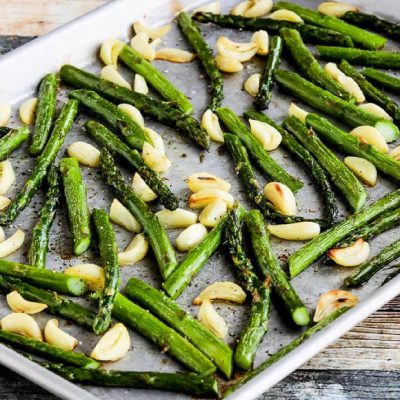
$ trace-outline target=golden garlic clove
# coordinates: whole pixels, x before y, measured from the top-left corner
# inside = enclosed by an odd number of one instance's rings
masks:
[[[11,291],[6,297],[7,304],[14,313],[19,313],[34,314],[39,313],[47,308],[47,305],[42,303],[27,301],[29,300],[24,299],[18,291]]]
[[[318,11],[323,14],[335,17],[340,18],[347,12],[351,11],[354,12],[358,12],[358,8],[352,5],[344,3],[336,2],[321,2],[318,7]]]
[[[228,208],[232,207],[234,203],[234,199],[232,195],[223,190],[218,189],[214,188],[206,188],[192,194],[189,199],[189,207],[195,209],[201,209],[205,207],[212,202],[219,199],[225,202]]]
[[[175,210],[169,210],[165,209],[157,212],[156,215],[162,225],[168,228],[186,228],[196,223],[197,221],[197,215],[190,211],[179,208]]]
[[[359,126],[352,130],[350,134],[358,138],[360,142],[368,144],[375,147],[379,151],[383,153],[388,153],[388,146],[384,137],[380,131],[374,127],[370,126]]]
[[[176,241],[176,248],[181,252],[185,252],[189,251],[200,243],[207,235],[207,230],[205,226],[200,223],[196,223],[188,227],[177,236]]]
[[[273,235],[281,239],[292,241],[301,241],[310,240],[316,237],[320,234],[320,225],[314,222],[305,221],[303,222],[294,223],[290,224],[268,225],[267,227],[269,232]]]
[[[33,123],[34,121],[37,105],[38,99],[36,98],[32,98],[26,101],[20,106],[19,113],[20,118],[23,123],[29,125]]]
[[[212,304],[209,300],[204,300],[201,305],[199,309],[198,316],[198,320],[208,329],[212,332],[218,337],[224,339],[228,334],[228,326],[222,317],[218,313],[214,308]]]
[[[149,242],[143,234],[137,234],[132,240],[123,252],[118,253],[118,262],[119,266],[133,265],[142,260],[146,255],[148,251],[149,247]]]
[[[202,119],[202,125],[203,129],[207,132],[211,139],[217,142],[223,143],[224,141],[223,133],[221,128],[219,122],[218,116],[209,109],[203,114]]]
[[[50,319],[47,323],[44,331],[45,341],[50,344],[65,351],[72,351],[78,344],[78,340],[64,331],[59,328],[59,323],[57,319]]]
[[[364,158],[349,156],[344,159],[345,164],[359,179],[368,185],[372,187],[376,185],[377,179],[377,170],[374,164]]]
[[[123,204],[118,201],[120,200],[114,199],[111,205],[109,215],[111,221],[118,225],[123,227],[129,231],[137,233],[141,232],[141,227],[139,223],[136,219]]]
[[[227,211],[227,205],[223,200],[217,199],[206,206],[202,211],[199,216],[199,220],[204,226],[209,227],[215,227],[221,220]]]
[[[231,187],[230,183],[220,178],[213,174],[205,172],[199,172],[189,176],[186,181],[189,188],[193,193],[195,193],[203,189],[210,189],[212,188],[222,190],[228,192]]]
[[[36,321],[29,315],[25,313],[11,313],[6,316],[0,321],[1,327],[4,331],[10,332],[18,334],[41,341],[43,340],[41,331]]]
[[[279,147],[282,140],[282,136],[280,132],[275,128],[267,123],[256,120],[249,119],[251,133],[255,136],[265,150],[270,151],[274,150]]]
[[[285,215],[296,215],[297,211],[296,199],[291,189],[287,186],[281,183],[277,182],[269,182],[264,188],[264,194],[265,198],[271,202],[275,207],[279,211]]]
[[[365,262],[368,258],[370,250],[369,244],[360,238],[350,246],[342,248],[334,248],[329,250],[327,254],[329,258],[333,260],[337,265],[348,267],[358,266]]]
[[[334,289],[320,296],[316,307],[316,311],[313,319],[316,323],[324,319],[330,315],[334,312],[344,307],[351,307],[355,306],[358,302],[358,297],[351,293],[347,291],[342,290]]]
[[[200,295],[193,300],[193,305],[199,305],[203,303],[203,301],[220,300],[228,301],[240,304],[243,304],[246,298],[246,294],[240,286],[233,282],[227,281],[222,281],[210,285],[200,293]]]
[[[73,143],[67,148],[67,152],[70,157],[74,157],[78,160],[79,164],[84,165],[90,167],[94,167],[96,168],[100,166],[100,152],[94,145],[82,141],[78,141]]]

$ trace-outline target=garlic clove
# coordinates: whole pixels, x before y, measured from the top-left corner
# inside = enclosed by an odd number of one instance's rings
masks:
[[[306,120],[306,118],[309,113],[303,109],[299,107],[293,102],[292,101],[289,107],[288,112],[288,113],[290,116],[294,116],[300,120],[301,122],[305,124]]]
[[[383,153],[388,153],[388,146],[381,132],[377,129],[371,126],[359,126],[352,130],[350,134],[358,138],[360,142],[369,144],[374,147],[379,151]]]
[[[220,14],[221,12],[221,5],[220,1],[213,1],[215,2],[208,3],[198,7],[193,10],[193,14],[200,12],[207,12],[215,14]]]
[[[78,344],[78,340],[64,331],[59,328],[59,323],[57,319],[50,319],[47,323],[44,331],[45,341],[50,344],[65,351],[72,351]]]
[[[78,141],[73,143],[67,148],[67,152],[70,157],[74,157],[78,160],[79,164],[84,165],[90,167],[94,167],[96,168],[100,166],[100,151],[96,147],[86,142]]]
[[[265,150],[270,151],[275,150],[280,144],[282,140],[282,136],[280,132],[275,128],[267,123],[255,120],[250,119],[249,121],[251,133],[255,136]]]
[[[41,341],[43,341],[42,334],[40,329],[36,321],[29,315],[25,313],[11,313],[4,317],[0,322],[2,330],[18,334]]]
[[[193,61],[193,60],[196,56],[196,54],[190,52],[185,50],[174,48],[164,48],[156,51],[155,58],[156,59],[163,60],[176,63],[187,63]]]
[[[29,300],[24,299],[18,291],[11,291],[6,297],[7,304],[14,313],[19,313],[34,314],[39,313],[47,308],[47,305],[42,303],[27,301]]]
[[[8,122],[11,116],[11,108],[9,104],[4,103],[0,103],[0,127],[1,127],[5,126]]]
[[[305,221],[303,222],[294,223],[290,224],[270,225],[267,226],[268,231],[273,235],[281,239],[292,241],[303,241],[312,239],[320,234],[320,228],[319,224],[312,222]]]
[[[251,2],[249,1],[244,1],[239,3],[230,10],[230,15],[239,16],[244,16],[244,13],[250,8],[251,4]]]
[[[257,53],[259,55],[267,55],[269,52],[269,36],[267,31],[263,30],[259,30],[254,33],[251,38],[251,42],[255,42],[258,46]]]
[[[204,226],[209,227],[215,227],[221,220],[227,211],[227,205],[223,200],[217,199],[206,206],[202,211],[199,216],[199,220]]]
[[[256,73],[251,75],[250,75],[248,79],[244,82],[244,88],[247,93],[254,97],[256,97],[259,91],[261,77],[261,73]]]
[[[21,121],[25,124],[29,125],[33,123],[34,121],[37,105],[38,99],[36,98],[31,98],[23,103],[20,108],[19,110],[19,114]]]
[[[123,252],[118,253],[118,262],[119,266],[133,265],[142,260],[146,255],[148,251],[149,247],[149,243],[143,234],[137,234],[132,240]]]
[[[146,127],[145,126],[144,119],[140,111],[135,107],[130,104],[127,104],[123,103],[118,105],[118,108],[122,111],[128,116],[142,128]]]
[[[4,241],[5,239],[5,234],[3,228],[0,227],[0,243]],[[1,195],[0,197],[2,197]]]
[[[205,226],[200,223],[198,223],[190,226],[180,233],[176,239],[176,248],[181,252],[185,252],[189,251],[200,243],[207,235],[207,230]]]
[[[131,39],[131,47],[136,51],[144,58],[149,61],[153,61],[155,58],[156,54],[156,50],[151,46],[149,42],[149,38],[148,34],[144,32],[140,32]]]
[[[393,121],[393,119],[384,109],[377,105],[373,103],[364,103],[366,104],[362,104],[358,105],[358,108],[362,109],[362,110],[379,117],[390,121]]]
[[[15,180],[15,175],[14,170],[10,161],[9,160],[5,160],[5,161],[0,162],[0,195],[4,195],[9,189],[14,182]]]
[[[160,152],[161,154],[165,154],[165,149],[164,142],[161,136],[156,132],[153,129],[147,128],[144,129],[147,137],[156,151]]]
[[[87,264],[79,264],[68,268],[64,270],[64,274],[75,276],[82,278],[87,284],[88,289],[95,292],[104,288],[105,276],[104,269],[95,264]]]
[[[136,34],[145,33],[149,39],[153,40],[161,38],[165,36],[171,29],[171,25],[166,25],[159,27],[147,27],[143,24],[140,22],[136,22],[133,24],[133,28]]]
[[[400,146],[398,146],[395,148],[389,153],[390,157],[394,158],[396,161],[400,161]]]
[[[145,163],[148,167],[159,173],[164,172],[170,168],[171,164],[166,155],[156,149],[150,144],[148,142],[144,142],[142,152],[142,156]]]
[[[146,81],[143,76],[142,76],[139,74],[135,74],[134,81],[134,86],[133,90],[138,93],[140,93],[146,95],[149,93],[149,89]]]
[[[240,61],[237,60],[231,57],[221,56],[223,55],[218,54],[215,58],[215,62],[218,69],[219,70],[223,72],[230,73],[234,73],[239,72],[243,70],[243,66]]]
[[[303,19],[297,14],[295,12],[288,10],[284,9],[280,9],[280,10],[275,11],[267,17],[276,20],[280,20],[298,23],[304,23]]]
[[[17,230],[13,235],[4,241],[0,243],[0,258],[3,258],[11,254],[20,248],[24,242],[25,236],[24,232],[21,230]]]
[[[249,61],[256,53],[258,49],[258,44],[253,42],[243,43],[234,42],[224,36],[221,36],[216,43],[217,50],[219,55],[233,59],[242,62]]]
[[[296,215],[297,211],[297,207],[295,197],[293,193],[290,188],[283,184],[278,182],[269,182],[264,188],[264,194],[265,198],[271,202],[275,207],[279,211],[285,215]]]
[[[195,209],[201,209],[205,207],[212,202],[219,199],[225,202],[228,208],[232,207],[234,203],[234,199],[232,195],[223,190],[212,188],[207,188],[199,190],[198,192],[192,194],[189,199],[189,207]]]
[[[331,259],[338,265],[348,267],[358,266],[367,260],[369,255],[370,249],[369,244],[361,238],[354,243],[350,246],[343,248],[334,248],[328,251],[327,255]]]
[[[100,75],[101,79],[103,79],[111,82],[115,84],[126,88],[131,89],[131,85],[123,78],[113,66],[109,65],[106,65],[101,71]]]
[[[0,211],[2,211],[8,207],[10,205],[11,201],[9,198],[2,196],[0,196]]]
[[[203,129],[207,132],[211,139],[217,142],[223,143],[224,141],[223,133],[221,128],[219,122],[218,116],[209,109],[203,114],[202,119],[202,125]]]
[[[357,103],[361,103],[365,101],[365,97],[364,94],[361,89],[357,83],[353,78],[346,76],[339,76],[337,80],[340,85],[349,93],[355,98]]]
[[[367,160],[362,158],[349,156],[344,159],[344,164],[362,181],[368,185],[372,187],[376,185],[377,179],[377,170],[374,164]]]
[[[271,11],[273,6],[273,1],[271,0],[249,0],[247,9],[244,11],[242,15],[247,18],[252,18],[261,17],[265,15]]]
[[[226,323],[222,317],[218,313],[214,308],[212,304],[209,300],[204,300],[199,309],[198,315],[198,319],[202,324],[204,326],[212,332],[218,337],[224,339],[228,334],[228,327]]]
[[[345,77],[346,75],[338,68],[336,63],[331,62],[327,62],[329,63],[325,64],[324,69],[327,73],[329,75],[334,79],[337,81],[338,81],[339,77]]]
[[[179,208],[175,210],[169,210],[165,209],[157,212],[156,215],[162,225],[168,228],[186,228],[196,223],[197,221],[197,215],[190,211]]]
[[[231,184],[225,180],[222,179],[213,174],[205,172],[198,172],[200,173],[195,173],[189,176],[186,181],[189,188],[193,193],[195,193],[203,189],[212,189],[210,188],[219,189],[227,192],[231,189]]]
[[[157,194],[151,189],[141,177],[138,173],[135,173],[132,180],[132,188],[136,195],[140,197],[144,202],[150,202],[156,199],[157,198]]]
[[[349,4],[337,2],[323,2],[318,5],[318,11],[323,14],[339,18],[341,18],[345,13],[350,11],[355,12],[359,11],[358,8]]]
[[[128,209],[124,206],[116,199],[114,199],[111,205],[110,209],[109,216],[112,222],[123,227],[129,231],[137,233],[141,232],[141,227],[139,223],[134,216],[130,213]]]
[[[227,281],[222,281],[210,285],[201,292],[198,297],[193,300],[193,305],[199,305],[203,303],[203,301],[209,301],[217,299],[220,300],[229,301],[234,303],[243,304],[246,298],[246,294],[240,286],[233,282]]]
[[[106,65],[110,65],[114,67],[114,69],[117,69],[118,65],[117,64],[118,58],[124,44],[120,41],[116,39],[112,38],[108,38],[110,39],[105,40],[100,49],[100,58],[103,62]]]

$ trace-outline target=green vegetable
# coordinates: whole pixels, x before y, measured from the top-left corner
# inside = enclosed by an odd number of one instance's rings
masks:
[[[18,128],[13,129],[5,128],[8,130],[3,132],[6,133],[0,139],[0,161],[3,161],[7,159],[13,151],[20,147],[28,138],[30,133],[28,127],[23,126]]]
[[[373,68],[365,68],[362,72],[363,75],[373,82],[387,89],[400,94],[400,79],[391,76],[384,72],[377,70]]]

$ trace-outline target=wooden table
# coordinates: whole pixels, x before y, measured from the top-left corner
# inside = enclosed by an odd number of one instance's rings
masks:
[[[340,400],[355,399],[400,399],[400,297],[387,305],[367,319],[338,341],[268,392],[262,399]],[[33,37],[40,35],[80,15],[105,2],[104,0],[0,0],[0,54],[6,53],[28,41]],[[55,400],[56,398],[12,372],[0,367],[0,400],[43,400]]]

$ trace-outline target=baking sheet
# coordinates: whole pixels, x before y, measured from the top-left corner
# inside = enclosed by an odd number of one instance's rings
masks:
[[[17,111],[20,103],[33,95],[37,83],[44,74],[66,63],[82,66],[96,72],[102,67],[95,58],[101,42],[108,37],[131,38],[130,24],[141,18],[147,25],[159,25],[170,20],[174,13],[185,7],[191,7],[204,2],[152,0],[145,2],[117,0],[53,32],[30,43],[0,59],[0,101],[12,102],[14,113],[13,125],[18,125]],[[232,399],[253,399],[301,365],[320,350],[400,292],[400,276],[377,292],[387,273],[380,273],[364,288],[353,291],[363,300],[361,304],[272,367],[232,395]],[[147,125],[161,134],[167,146],[167,153],[174,166],[165,174],[184,208],[189,193],[184,181],[187,175],[200,171],[212,172],[232,183],[232,194],[246,205],[239,182],[233,172],[233,165],[228,155],[218,151],[219,146],[214,143],[209,153],[200,151],[176,132],[160,124],[146,121]],[[124,359],[104,366],[111,369],[169,371],[182,370],[181,366],[139,335],[131,331],[132,350]],[[195,116],[200,117],[208,102],[207,87],[208,82],[198,62],[180,65],[157,61],[156,65],[191,98],[195,109]],[[350,269],[325,267],[309,268],[292,282],[308,308],[312,311],[320,294],[340,286]],[[48,266],[60,272],[69,266],[84,262],[100,263],[90,251],[79,258],[72,255],[72,244],[65,213],[61,209],[52,230]],[[82,392],[76,393],[75,386],[59,379],[55,380],[54,375],[8,351],[1,350],[0,362],[17,371],[65,399],[84,398]],[[196,316],[197,308],[191,305],[192,299],[209,284],[221,280],[235,280],[231,265],[224,252],[216,253],[178,301],[187,310]],[[284,150],[278,149],[271,154],[285,169],[304,180],[305,186],[296,194],[300,215],[316,217],[320,215],[321,203],[311,179]],[[247,65],[241,73],[225,76],[225,104],[240,114],[251,105],[252,98],[242,90],[243,81],[250,75],[261,70],[262,60],[257,59]],[[257,351],[255,366],[302,332],[287,326],[273,308],[269,331]],[[6,231],[7,238],[19,227],[27,234],[24,248],[8,258],[25,263],[31,235],[43,198],[39,191],[32,203]],[[85,386],[85,390],[100,399],[127,399],[133,396],[137,399],[185,399],[189,396],[152,391],[100,388]],[[84,179],[88,187],[89,208],[100,207],[108,209],[112,200],[111,192],[103,183],[98,170],[82,168]],[[234,343],[246,320],[248,307],[220,303],[216,307],[229,325],[229,344]],[[161,283],[157,267],[150,257],[137,265],[121,268],[122,288],[130,276],[138,277],[160,288]],[[7,195],[13,197],[22,185],[33,165],[33,160],[26,156],[26,146],[12,154],[11,160],[18,176],[16,183]],[[217,38],[223,34],[236,41],[247,41],[252,33],[200,24],[208,43],[214,47]],[[89,353],[99,339],[83,329],[63,320],[60,326],[80,340],[79,350]],[[382,13],[386,5],[389,15],[400,15],[400,6],[389,0],[385,0],[378,3],[371,1],[352,1],[366,11]],[[281,120],[287,111],[291,99],[276,90],[268,114],[277,120]],[[375,201],[384,194],[394,189],[395,185],[380,176],[378,186],[368,190],[368,203]],[[87,118],[81,113],[63,148],[78,139],[92,142],[85,136],[82,126]],[[386,244],[400,235],[398,229],[385,233],[371,242],[372,254],[376,253]],[[164,46],[190,49],[175,26],[165,39]],[[303,244],[273,240],[274,250],[278,256],[290,254]],[[123,249],[132,236],[115,225],[118,248]],[[0,318],[10,313],[2,295],[0,301]],[[42,328],[50,316],[42,312],[36,318]],[[133,81],[133,74],[121,67],[121,71],[128,81]],[[227,11],[236,1],[223,1],[223,10]],[[317,1],[296,1],[311,7],[317,6]],[[173,241],[179,230],[169,231]],[[124,170],[127,179],[131,179],[132,171]],[[266,180],[259,175],[260,184],[265,184]],[[64,97],[64,91],[59,97],[61,103]],[[342,215],[347,213],[342,205]]]

